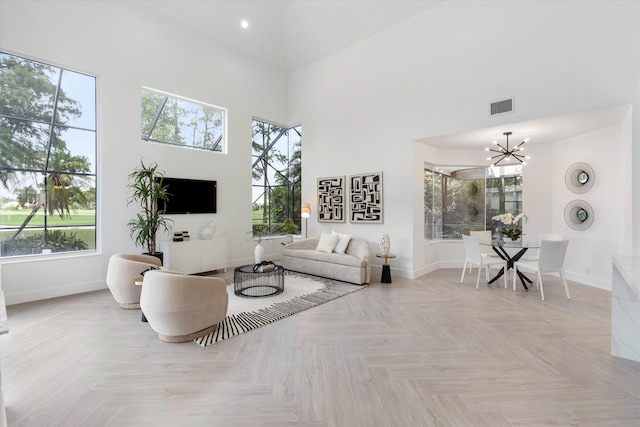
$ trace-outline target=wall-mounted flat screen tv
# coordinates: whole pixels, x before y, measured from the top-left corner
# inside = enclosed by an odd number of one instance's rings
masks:
[[[166,203],[160,202],[159,207],[160,209],[164,208],[166,214],[186,214],[217,213],[217,181],[175,178],[165,177],[163,180],[163,184],[168,187],[166,191],[170,194],[169,199]]]

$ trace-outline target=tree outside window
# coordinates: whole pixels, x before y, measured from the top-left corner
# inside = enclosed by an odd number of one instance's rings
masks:
[[[424,236],[426,240],[443,239],[460,239],[463,234],[469,235],[469,231],[486,230],[494,230],[498,226],[492,217],[507,212],[518,213],[522,211],[522,166],[502,166],[486,168],[426,165],[424,171]]]
[[[142,88],[141,95],[141,138],[146,141],[222,153],[226,150],[225,143],[226,109],[187,99],[146,88]]]
[[[92,250],[96,248],[96,88],[95,77],[9,54],[0,51],[0,152],[0,243],[3,257]]]
[[[252,232],[254,237],[260,237],[289,234],[296,234],[300,231],[301,189],[301,147],[302,141],[301,126],[289,128],[254,119],[252,129],[252,156],[253,160],[252,171]]]

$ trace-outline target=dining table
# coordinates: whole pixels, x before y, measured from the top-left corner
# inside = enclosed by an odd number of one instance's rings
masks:
[[[513,269],[513,264],[519,260],[530,249],[540,249],[540,243],[538,242],[522,240],[518,241],[505,240],[501,239],[495,239],[490,242],[482,242],[479,244],[486,246],[492,246],[493,250],[499,257],[507,262],[507,270]],[[526,285],[534,283],[525,274],[520,271],[517,271],[518,276],[526,292],[530,288]],[[489,285],[499,279],[502,275],[506,273],[503,266],[496,275],[487,282]]]

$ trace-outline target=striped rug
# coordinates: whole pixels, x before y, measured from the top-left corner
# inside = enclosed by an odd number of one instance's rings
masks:
[[[236,296],[233,291],[233,284],[228,282],[229,305],[227,316],[212,333],[211,333],[194,341],[204,347],[252,330],[359,290],[363,289],[366,285],[362,286],[293,272],[286,271],[284,280],[285,286],[284,292],[274,297],[256,298],[244,298]]]

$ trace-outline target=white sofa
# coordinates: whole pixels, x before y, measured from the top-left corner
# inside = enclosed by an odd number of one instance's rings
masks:
[[[361,285],[370,283],[371,265],[370,254],[368,242],[362,239],[351,238],[344,253],[329,253],[316,250],[321,236],[317,236],[288,244],[283,249],[280,263],[285,269],[333,279]]]

